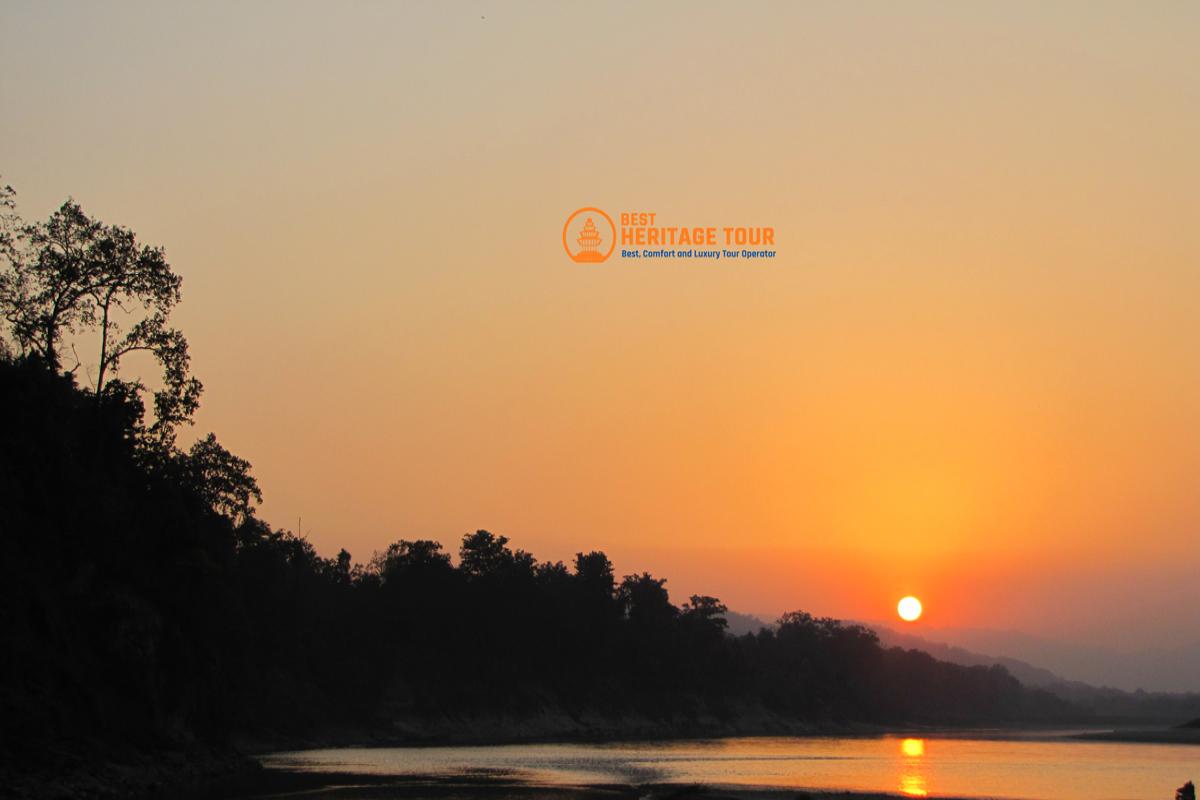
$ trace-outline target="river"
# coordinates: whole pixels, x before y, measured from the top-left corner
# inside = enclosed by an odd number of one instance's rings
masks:
[[[871,737],[751,738],[625,743],[322,749],[272,754],[261,759],[269,769],[333,772],[368,775],[492,778],[541,786],[580,786],[598,784],[701,784],[713,787],[794,788],[880,792],[911,796],[989,797],[1034,800],[1162,798],[1172,800],[1176,786],[1200,778],[1200,746],[1083,741],[1044,731],[1026,734],[943,734]]]

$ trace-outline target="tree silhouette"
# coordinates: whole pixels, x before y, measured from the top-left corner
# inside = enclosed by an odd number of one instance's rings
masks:
[[[0,308],[20,352],[38,357],[56,372],[62,368],[67,345],[75,359],[72,374],[83,366],[73,337],[93,332],[98,339],[95,361],[94,393],[98,404],[108,394],[123,401],[147,389],[139,379],[124,381],[118,378],[123,360],[135,352],[151,354],[161,367],[161,387],[153,392],[155,420],[141,432],[144,439],[165,453],[174,445],[176,426],[191,419],[198,405],[203,385],[189,374],[188,344],[181,332],[168,326],[170,313],[180,299],[181,278],[169,267],[163,249],[140,245],[132,230],[91,219],[74,200],[68,200],[43,223],[22,224],[16,216],[12,192],[8,187],[0,197],[5,213],[0,252],[8,267],[0,275]]]
[[[231,519],[235,524],[239,524],[254,513],[252,501],[262,503],[262,494],[255,479],[251,476],[249,462],[234,455],[218,443],[215,434],[209,433],[206,437],[195,442],[186,454],[181,455],[178,459],[184,483],[188,486],[217,512]]]
[[[574,562],[575,574],[590,595],[611,599],[615,590],[615,577],[612,563],[604,553],[599,551],[593,551],[586,554],[577,552]]]
[[[451,566],[449,555],[442,552],[442,544],[428,540],[419,540],[415,541],[401,540],[390,545],[384,553],[376,554],[372,561],[372,568],[384,581],[401,579],[405,573],[421,570],[430,571],[450,570]]]
[[[522,550],[512,551],[507,546],[509,539],[504,536],[497,536],[485,530],[480,530],[464,536],[460,549],[461,570],[468,576],[476,578],[499,577],[518,572],[532,577],[535,561],[530,554]]]
[[[681,610],[682,617],[689,623],[693,622],[704,628],[710,628],[720,631],[724,631],[728,624],[725,615],[728,611],[727,606],[714,597],[709,596],[693,595],[688,603],[684,604]]]
[[[649,572],[644,572],[639,575],[629,575],[624,578],[617,592],[617,597],[626,617],[632,626],[644,628],[660,628],[670,623],[679,613],[678,609],[670,603],[668,593],[665,587],[666,579],[656,579]]]
[[[728,635],[725,604],[706,594],[673,605],[664,580],[638,571],[617,582],[612,563],[603,551],[577,552],[571,568],[510,547],[508,538],[482,529],[461,537],[458,565],[436,540],[398,540],[359,566],[345,549],[325,559],[302,536],[271,527],[254,514],[262,495],[247,461],[228,452],[211,433],[184,451],[175,446],[174,428],[195,410],[201,385],[189,376],[186,339],[167,324],[181,287],[159,249],[140,246],[131,232],[89,218],[72,200],[39,226],[20,222],[11,188],[0,189],[0,311],[7,329],[0,358],[0,546],[12,563],[0,586],[0,763],[40,764],[57,776],[56,752],[118,753],[227,742],[234,733],[269,738],[342,730],[472,729],[476,719],[504,717],[533,719],[606,720],[617,733],[648,724],[661,733],[769,732],[792,723],[959,724],[1084,720],[1093,712],[1047,692],[1025,688],[1001,667],[964,667],[938,661],[924,652],[881,648],[873,631],[799,611],[782,615],[776,628],[738,637]],[[138,351],[152,353],[165,373],[152,427],[145,426],[142,382],[119,377],[123,358]],[[1200,699],[1117,694],[1097,700],[1096,711],[1117,707],[1186,719],[1200,715]],[[99,339],[96,384],[86,391],[60,363],[82,333]]]

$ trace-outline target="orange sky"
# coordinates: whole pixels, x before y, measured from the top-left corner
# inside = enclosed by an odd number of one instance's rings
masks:
[[[800,608],[849,618],[884,618],[906,592],[925,599],[929,624],[1001,627],[1127,646],[1199,638],[1200,423],[1200,7],[1192,3],[966,4],[269,4],[210,6],[5,4],[0,13],[0,171],[18,190],[25,215],[40,218],[71,194],[90,212],[163,246],[186,283],[178,316],[207,389],[198,425],[251,461],[268,497],[262,515],[276,525],[301,527],[325,555],[344,545],[360,560],[398,537],[456,539],[483,526],[548,559],[601,547],[626,571],[647,568],[667,577],[676,601],[701,590],[751,613]],[[562,221],[579,206],[658,213],[663,224],[774,226],[779,257],[768,263],[571,263],[561,250]]]

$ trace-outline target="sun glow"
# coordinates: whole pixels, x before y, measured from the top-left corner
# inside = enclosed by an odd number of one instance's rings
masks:
[[[923,610],[922,604],[919,599],[913,596],[906,596],[900,600],[897,606],[897,611],[900,618],[906,621],[911,622],[915,621],[921,617]]]
[[[902,767],[899,787],[901,794],[911,797],[928,797],[928,788],[922,762],[925,752],[925,743],[923,739],[905,738],[901,743],[900,750],[902,758]]]

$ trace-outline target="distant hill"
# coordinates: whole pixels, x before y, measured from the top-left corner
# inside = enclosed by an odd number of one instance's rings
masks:
[[[905,632],[880,622],[860,623],[876,632],[882,648],[920,651],[940,661],[967,667],[989,667],[998,665],[1028,688],[1041,689],[1086,711],[1096,721],[1168,723],[1174,725],[1200,723],[1192,720],[1200,714],[1200,693],[1168,690],[1151,691],[1077,679],[1077,673],[1102,676],[1111,675],[1127,664],[1135,663],[1152,686],[1191,686],[1200,683],[1200,660],[1196,672],[1189,674],[1178,665],[1188,664],[1192,648],[1200,655],[1200,646],[1172,651],[1146,651],[1130,654],[1040,639],[1019,633],[949,629],[927,629],[927,637]],[[1038,652],[1037,645],[1050,645],[1046,652],[1059,654],[1058,662],[1073,667],[1086,662],[1085,656],[1092,660],[1088,669],[1063,673],[1012,655],[995,655],[931,637],[960,636],[969,640],[1014,644],[1019,652]],[[730,611],[726,614],[729,633],[737,636],[776,626],[758,616]],[[1157,662],[1171,665],[1159,675],[1150,671]],[[1009,652],[999,648],[992,652]]]
[[[750,633],[755,633],[764,628],[771,629],[775,627],[774,623],[765,620],[758,616],[751,614],[745,614],[733,611],[728,611],[724,614],[727,621],[727,633],[736,636],[740,636]]]
[[[1014,631],[962,628],[923,628],[921,637],[929,647],[947,646],[974,653],[1001,654],[1008,659],[1036,666],[1064,680],[1079,681],[1095,686],[1109,686],[1127,691],[1200,692],[1200,641],[1190,642],[1175,647],[1124,651],[1112,648],[1085,645],[1069,641],[1045,638]],[[909,635],[890,628],[888,623],[868,623],[874,630],[888,628],[900,636]],[[919,648],[931,653],[936,652],[922,644]],[[1043,685],[1041,681],[1029,676],[1035,685]],[[1010,668],[1014,675],[1020,675],[1016,668]]]
[[[1090,711],[1098,720],[1149,721],[1178,723],[1200,713],[1200,693],[1129,691],[1066,678],[1048,669],[1011,657],[986,655],[961,647],[898,631],[884,624],[873,623],[868,625],[878,634],[882,646],[923,651],[939,660],[966,666],[982,666],[1001,665],[1026,686],[1044,689],[1061,698]],[[1180,727],[1200,726],[1200,718],[1184,723]],[[1095,655],[1100,661],[1111,656],[1106,652]]]
[[[928,653],[938,659],[966,666],[990,666],[994,664],[1001,664],[1015,677],[1027,686],[1044,688],[1063,683],[1065,679],[1051,671],[1014,658],[981,654],[963,648],[934,641],[918,636],[904,633],[880,624],[870,625],[879,636],[881,644],[885,647],[897,647],[920,650]]]
[[[1002,653],[1041,665],[1069,679],[1082,681],[1095,685],[1110,686],[1131,691],[1141,689],[1148,691],[1190,692],[1200,691],[1200,641],[1185,642],[1177,646],[1126,651],[1104,647],[1089,646],[1004,631],[973,631],[969,629],[952,629],[944,632],[946,640],[971,649]]]

